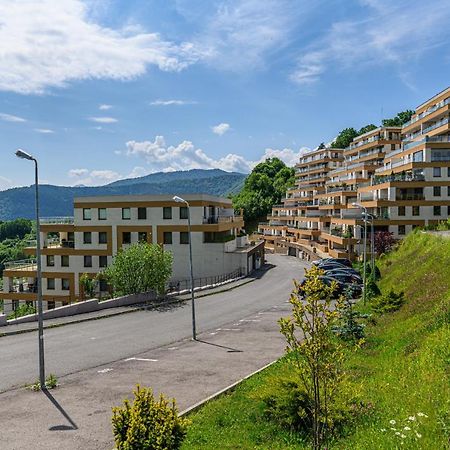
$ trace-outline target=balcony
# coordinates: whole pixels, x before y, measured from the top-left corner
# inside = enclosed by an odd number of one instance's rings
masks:
[[[5,270],[22,271],[33,271],[37,270],[37,264],[36,260],[32,259],[27,259],[29,260],[22,260],[6,262],[5,265]]]
[[[403,181],[425,181],[425,177],[421,174],[403,173],[398,174],[381,176],[376,175],[372,179],[371,184],[366,185],[376,185],[388,182]]]
[[[74,223],[74,217],[43,217],[45,218],[40,218],[40,223],[43,225],[73,225]]]
[[[218,216],[213,216],[203,217],[203,224],[216,224],[223,223],[242,222],[243,220],[243,216],[222,216],[216,215]]]
[[[449,104],[450,104],[450,97],[449,97],[431,107],[427,110],[420,114],[414,117],[403,125],[403,129],[410,125],[431,114],[437,110]]]
[[[449,123],[449,117],[447,117],[423,129],[421,134],[424,134]]]
[[[73,241],[68,241],[64,239],[56,238],[50,238],[52,239],[45,240],[45,238],[42,242],[43,244],[42,248],[74,248],[75,246],[75,242]],[[25,247],[27,248],[36,249],[37,247],[37,240],[27,240],[26,243]]]

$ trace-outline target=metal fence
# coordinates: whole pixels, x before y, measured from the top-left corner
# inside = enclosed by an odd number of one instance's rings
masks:
[[[232,272],[227,274],[207,277],[194,278],[194,289],[204,288],[208,286],[217,285],[235,279],[242,277],[246,275],[246,269],[242,267]],[[178,294],[184,292],[190,292],[191,284],[190,279],[183,279],[170,282],[167,286],[167,293]]]

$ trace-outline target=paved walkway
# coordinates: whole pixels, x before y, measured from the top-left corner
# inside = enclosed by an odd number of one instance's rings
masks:
[[[274,301],[273,307],[235,322],[199,335],[199,342],[183,341],[140,354],[133,359],[123,360],[64,377],[60,381],[62,385],[49,393],[52,397],[26,390],[10,391],[0,395],[0,448],[11,450],[70,450],[111,450],[113,446],[111,423],[111,407],[120,404],[122,399],[129,396],[136,383],[152,387],[157,393],[162,392],[177,399],[180,411],[189,407],[280,357],[283,353],[285,343],[278,329],[277,320],[282,316],[289,314],[290,308],[286,301]]]

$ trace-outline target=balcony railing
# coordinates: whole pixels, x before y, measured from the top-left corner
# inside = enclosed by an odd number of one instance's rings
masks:
[[[208,217],[204,217],[203,220],[203,224],[213,224],[224,223],[239,222],[243,220],[243,216],[210,216]]]
[[[6,262],[5,265],[5,269],[12,270],[37,270],[37,264],[35,259],[28,259],[26,260],[22,260]]]
[[[425,179],[424,175],[420,174],[415,174],[407,173],[405,174],[397,174],[382,176],[377,176],[373,177],[371,184],[367,184],[370,185],[376,185],[381,184],[386,182],[403,181],[425,181]]]
[[[449,117],[447,117],[427,127],[422,130],[422,134],[426,134],[426,133],[442,126],[449,123]]]
[[[44,217],[40,219],[41,224],[49,225],[52,224],[67,224],[71,225],[74,224],[74,217]]]
[[[450,96],[442,101],[436,104],[427,110],[420,114],[414,117],[409,121],[404,124],[403,127],[404,128],[416,122],[434,112],[440,108],[441,108],[449,104],[450,104]]]

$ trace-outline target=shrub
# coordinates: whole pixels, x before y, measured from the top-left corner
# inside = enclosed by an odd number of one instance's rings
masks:
[[[155,400],[152,390],[148,388],[142,388],[138,385],[134,393],[134,400],[132,404],[127,400],[123,401],[125,406],[113,408],[113,416],[112,420],[115,440],[117,450],[175,450],[180,448],[186,434],[189,421],[178,416],[175,400],[170,403],[161,393],[159,400]]]
[[[405,301],[404,296],[404,292],[395,293],[392,289],[386,294],[378,297],[373,301],[372,306],[372,310],[380,314],[392,312],[398,310],[402,306]]]
[[[370,317],[368,314],[363,314],[354,310],[352,302],[348,298],[339,309],[339,323],[334,327],[333,331],[342,339],[349,342],[358,342],[365,338],[365,324],[360,322],[361,319],[366,319]]]
[[[36,314],[36,308],[31,304],[22,304],[7,316],[8,321],[9,320],[29,315],[34,314]]]
[[[381,292],[378,286],[374,280],[370,277],[366,282],[366,297],[369,301],[375,298],[381,294]]]

